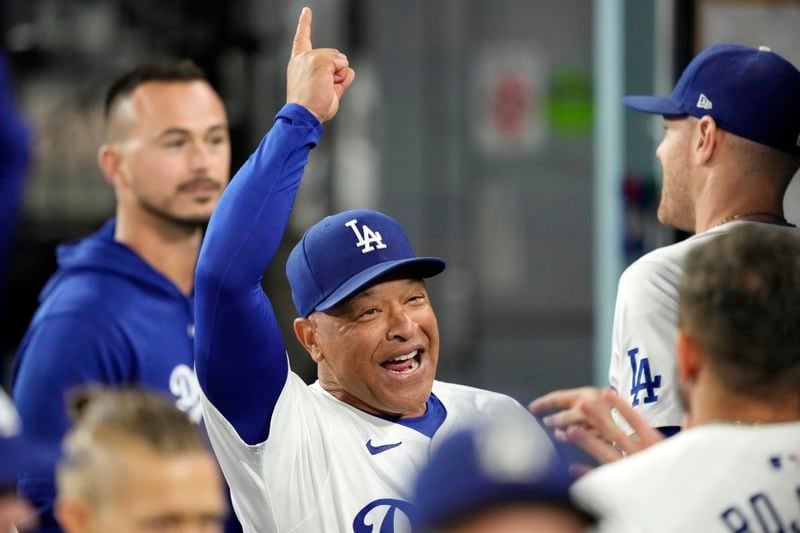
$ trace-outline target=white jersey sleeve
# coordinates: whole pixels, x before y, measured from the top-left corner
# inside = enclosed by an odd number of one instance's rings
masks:
[[[614,318],[609,382],[619,395],[637,410],[653,427],[680,426],[686,414],[677,391],[675,347],[677,328],[677,298],[682,269],[680,265],[652,254],[642,258],[627,269],[620,279]]]
[[[248,531],[289,531],[292,525],[300,524],[314,511],[327,479],[327,460],[320,433],[320,414],[311,392],[298,376],[290,372],[274,410],[269,436],[265,442],[250,446],[240,439],[232,425],[204,397],[204,407],[209,436],[221,467],[231,488],[233,505],[243,527]],[[275,514],[275,508],[282,510]]]
[[[689,238],[681,242],[654,250],[630,265],[620,278],[613,324],[609,384],[654,427],[681,426],[686,413],[680,399],[676,375],[676,346],[678,311],[678,294],[686,258],[693,249],[739,226],[762,223],[746,221],[733,221]],[[617,422],[631,432],[630,428],[619,417],[615,417]],[[798,232],[797,228],[786,226],[785,231]]]

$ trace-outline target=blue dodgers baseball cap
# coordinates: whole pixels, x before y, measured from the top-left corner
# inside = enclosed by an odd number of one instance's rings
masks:
[[[291,252],[285,269],[292,291],[292,298],[299,315],[305,317],[316,311],[325,311],[343,301],[387,273],[401,269],[411,277],[427,278],[442,273],[446,264],[441,258],[416,256],[403,229],[398,222],[386,215],[376,211],[366,210],[351,210],[329,216],[309,228]]]
[[[545,433],[532,433],[530,429],[512,422],[459,431],[447,438],[432,454],[430,460],[420,473],[415,485],[414,496],[417,508],[413,520],[416,532],[444,527],[494,507],[512,503],[553,504],[571,508],[589,524],[594,522],[593,518],[573,505],[570,499],[569,488],[573,481],[564,465],[553,452]]]
[[[705,49],[691,61],[678,80],[670,97],[640,96],[626,96],[623,100],[626,105],[637,110],[669,117],[692,116],[699,118],[709,114],[721,128],[737,135],[789,153],[800,154],[800,71],[788,61],[766,47],[752,48],[735,44],[716,44]]]

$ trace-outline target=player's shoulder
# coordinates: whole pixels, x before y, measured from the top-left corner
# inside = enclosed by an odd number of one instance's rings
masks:
[[[677,288],[681,278],[685,261],[691,250],[724,232],[720,230],[715,230],[692,236],[682,241],[655,249],[639,258],[626,268],[619,280],[619,292],[622,297],[629,295],[639,298],[643,293],[655,296],[662,295],[669,297],[675,297]]]
[[[574,484],[571,491],[580,502],[588,502],[612,498],[624,487],[629,487],[632,482],[643,493],[652,495],[663,483],[664,476],[679,477],[680,471],[688,466],[686,453],[696,446],[697,436],[693,431],[684,431],[647,449],[617,461],[600,466],[579,479]],[[615,488],[609,493],[608,488]],[[695,465],[694,461],[690,464]]]
[[[465,385],[444,382],[436,380],[433,386],[433,392],[451,414],[456,410],[461,416],[471,412],[477,417],[483,419],[494,419],[499,417],[516,416],[530,416],[523,406],[516,400],[505,394]]]
[[[769,451],[776,445],[800,445],[800,422],[758,426],[747,426],[721,423],[704,425],[683,431],[647,449],[619,461],[605,465],[588,474],[576,484],[576,488],[583,484],[600,488],[614,484],[628,482],[662,484],[665,480],[679,478],[693,474],[701,464],[708,468],[722,457],[753,456],[759,448]]]
[[[686,493],[686,501],[694,501],[703,494],[710,499],[712,495],[732,490],[742,490],[750,494],[753,481],[760,479],[768,485],[787,478],[774,475],[785,458],[787,464],[793,461],[794,452],[800,444],[800,422],[756,426],[744,426],[733,424],[713,423],[686,430],[641,452],[618,461],[599,467],[576,481],[571,488],[572,498],[582,507],[609,519],[608,524],[614,525],[618,523],[633,525],[637,531],[655,530],[655,520],[664,520],[668,517],[659,506],[677,493]],[[673,512],[671,520],[682,515]]]
[[[639,284],[643,281],[656,277],[680,276],[684,259],[691,247],[690,239],[655,249],[639,258],[626,268],[621,277],[621,283]]]
[[[123,317],[131,312],[136,306],[135,298],[124,288],[125,282],[99,272],[87,271],[71,272],[57,271],[51,278],[41,292],[39,304],[29,326],[29,330],[58,331],[64,329],[78,328],[82,331],[93,330],[105,331],[123,322]]]
[[[711,229],[699,234],[693,235],[679,242],[657,248],[640,257],[625,269],[621,279],[632,283],[659,276],[663,277],[680,276],[686,259],[690,252],[695,248],[715,238],[728,233],[738,225],[751,223],[744,221],[729,224]]]
[[[487,401],[492,402],[497,402],[503,404],[513,404],[520,405],[517,401],[505,394],[475,387],[467,385],[453,383],[435,380],[433,384],[433,392],[442,400],[446,399],[449,400],[455,399],[469,401],[483,402]]]

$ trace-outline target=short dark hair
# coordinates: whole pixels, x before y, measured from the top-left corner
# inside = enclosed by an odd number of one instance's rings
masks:
[[[692,251],[687,257],[679,297],[679,326],[695,338],[721,382],[727,389],[744,395],[777,398],[789,392],[796,393],[800,384],[800,260],[800,237],[785,228],[769,226],[746,225],[718,237]]]
[[[107,121],[111,111],[116,102],[129,95],[139,86],[148,82],[187,82],[200,80],[208,81],[204,71],[197,66],[194,62],[188,59],[174,61],[163,61],[143,64],[130,71],[112,83],[106,95],[105,104],[105,117]]]

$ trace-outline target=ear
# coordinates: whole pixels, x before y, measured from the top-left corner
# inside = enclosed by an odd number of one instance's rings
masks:
[[[112,145],[105,144],[98,150],[98,163],[103,173],[105,178],[112,186],[116,188],[120,181],[120,177],[121,155],[118,148]]]
[[[695,382],[702,366],[702,361],[700,355],[700,350],[696,340],[685,329],[679,329],[677,335],[676,346],[678,365],[677,371],[680,382]]]
[[[87,532],[91,531],[91,511],[88,507],[85,502],[74,498],[68,499],[58,498],[55,505],[54,513],[57,520],[62,529],[67,533],[72,533]]]
[[[701,165],[707,164],[712,158],[718,145],[720,132],[713,118],[707,115],[697,121],[696,128],[696,136],[694,146],[694,153],[698,164]]]
[[[297,317],[294,321],[293,325],[295,334],[298,340],[305,348],[316,363],[320,363],[323,358],[317,339],[316,328],[313,322],[308,318]]]

